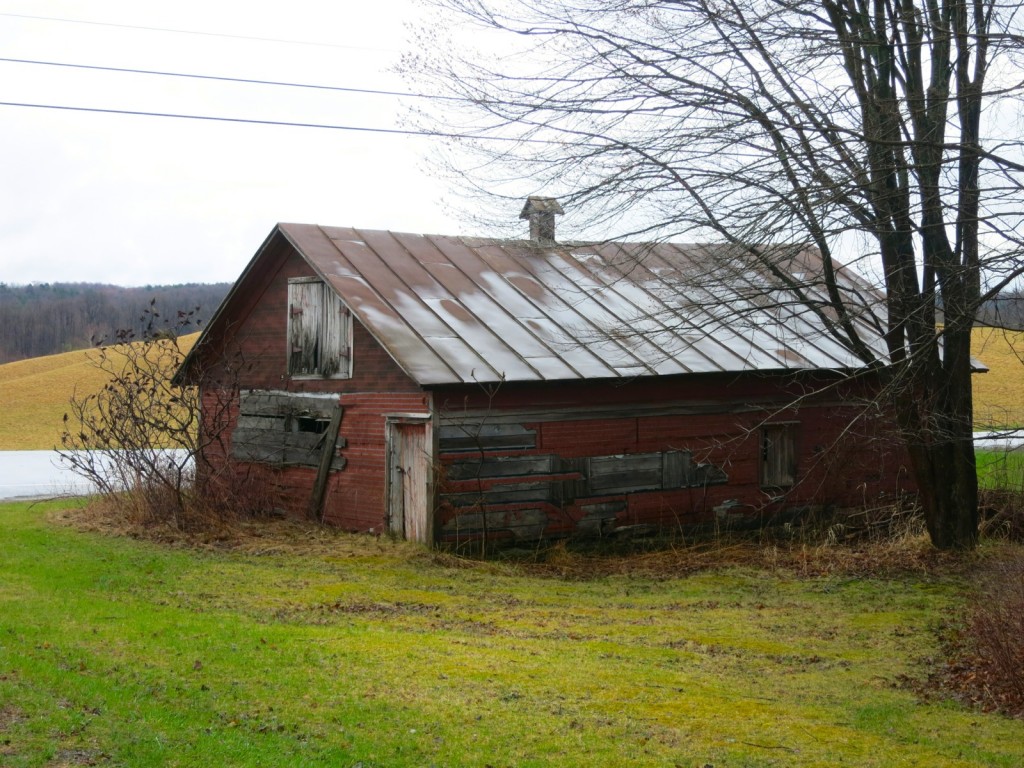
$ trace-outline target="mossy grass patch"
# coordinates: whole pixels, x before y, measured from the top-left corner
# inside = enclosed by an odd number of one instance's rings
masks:
[[[217,540],[155,542],[105,534],[95,518],[88,532],[55,523],[77,518],[54,505],[0,504],[0,723],[0,765],[326,765],[339,766],[510,765],[1017,766],[1024,760],[1024,723],[941,700],[926,703],[899,681],[924,678],[942,650],[934,628],[965,605],[967,568],[936,564],[873,574],[867,569],[811,566],[812,547],[790,560],[777,552],[718,559],[695,550],[704,567],[676,569],[687,553],[679,547],[654,568],[655,552],[618,557],[639,567],[571,567],[572,549],[532,562],[473,561],[388,539],[347,535],[283,520]]]

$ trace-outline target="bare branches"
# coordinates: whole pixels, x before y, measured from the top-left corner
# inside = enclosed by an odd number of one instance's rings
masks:
[[[970,441],[970,329],[984,301],[1024,276],[1024,142],[1004,125],[1017,118],[1024,84],[1024,39],[1015,8],[986,0],[437,0],[439,24],[469,23],[475,36],[451,39],[405,62],[417,84],[465,99],[413,117],[422,124],[481,138],[448,145],[446,160],[453,179],[466,179],[474,208],[538,192],[560,198],[582,232],[599,232],[599,238],[687,239],[729,243],[726,273],[760,275],[761,304],[788,295],[793,318],[807,313],[866,365],[886,369],[888,405],[897,411],[921,483],[929,483],[927,503],[964,510],[977,495]],[[929,527],[940,546],[970,545],[972,510]],[[880,267],[886,297],[881,301],[864,281],[845,279],[833,259]],[[809,284],[788,267],[794,244],[809,244],[823,257]],[[881,356],[862,337],[864,329],[883,330],[887,349]],[[492,136],[520,138],[520,144],[487,141]]]

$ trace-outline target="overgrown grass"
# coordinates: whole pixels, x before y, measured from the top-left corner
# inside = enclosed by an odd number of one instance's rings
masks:
[[[428,552],[414,545],[285,524],[255,525],[244,547],[189,549],[78,532],[45,521],[54,505],[0,504],[0,764],[13,767],[54,765],[395,766],[679,765],[684,766],[1017,766],[1024,762],[1024,723],[942,702],[923,704],[896,680],[924,676],[939,647],[932,627],[964,606],[966,580],[953,572],[921,570],[887,578],[847,575],[802,576],[788,568],[719,566],[680,577],[621,572],[572,582],[511,564],[470,562]]]

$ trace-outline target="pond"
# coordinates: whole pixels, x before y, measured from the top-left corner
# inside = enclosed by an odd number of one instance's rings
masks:
[[[39,498],[87,494],[96,491],[92,483],[72,471],[57,451],[0,451],[0,500],[9,500],[21,498]],[[184,451],[168,451],[170,458]]]

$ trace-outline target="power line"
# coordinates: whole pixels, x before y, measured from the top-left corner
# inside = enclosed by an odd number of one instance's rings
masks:
[[[391,52],[395,52],[395,49],[364,46],[355,46],[332,43],[293,40],[274,38],[210,32],[149,26],[133,25],[54,17],[12,13],[0,13],[0,16],[6,17],[98,26],[127,29],[164,32],[171,33],[225,38],[306,46],[312,46],[356,50]]]
[[[472,134],[435,132],[412,129],[384,128],[330,124],[265,120],[219,116],[125,110],[91,107],[81,107],[65,105],[40,104],[0,101],[1,106],[121,115],[169,118],[271,126],[311,128],[395,135],[400,135],[524,143],[557,144],[562,143],[549,140]]]
[[[195,79],[226,82],[321,90],[352,93],[449,101],[470,101],[466,98],[450,96],[433,95],[408,92],[310,84],[210,75],[185,73],[94,65],[38,60],[0,57],[0,62],[82,69],[89,70]]]

